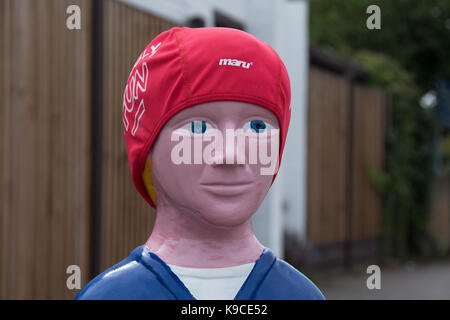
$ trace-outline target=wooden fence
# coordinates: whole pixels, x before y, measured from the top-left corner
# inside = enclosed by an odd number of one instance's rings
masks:
[[[433,195],[432,208],[429,226],[428,225],[428,230],[435,240],[439,250],[445,253],[450,253],[450,177],[440,176],[442,177],[436,177],[433,188]]]
[[[338,76],[331,73],[324,72],[312,67],[310,68],[308,114],[308,151],[307,170],[308,174],[307,223],[308,230],[307,234],[308,240],[315,244],[319,244],[344,241],[346,234],[345,218],[347,205],[346,200],[346,192],[348,129],[347,121],[348,83]]]
[[[85,23],[83,32],[71,32],[66,28],[65,13],[69,1],[12,1],[0,1],[1,33],[0,46],[0,89],[2,93],[0,112],[0,143],[1,157],[0,170],[1,246],[1,298],[68,298],[72,294],[65,286],[67,265],[77,264],[83,270],[88,270],[89,212],[90,111],[90,25]],[[84,8],[85,20],[89,20],[90,1],[74,1]]]
[[[356,83],[352,84],[345,75],[329,72],[311,65],[309,78],[308,129],[308,157],[307,240],[317,248],[329,246],[340,247],[347,247],[353,243],[376,239],[380,231],[381,215],[381,200],[368,181],[367,168],[382,169],[384,160],[384,150],[387,98],[382,92],[364,87]]]
[[[102,75],[102,146],[100,154],[102,172],[100,184],[102,193],[98,212],[92,212],[92,149],[94,96],[93,85],[94,56],[93,37],[95,20],[93,11],[94,0],[0,0],[0,7],[0,130],[0,214],[1,224],[0,299],[72,299],[79,291],[66,288],[66,267],[77,264],[82,270],[82,286],[88,281],[91,274],[103,270],[126,256],[133,247],[144,243],[151,230],[155,212],[140,198],[132,185],[125,147],[122,125],[122,96],[128,75],[139,54],[155,35],[173,26],[170,22],[112,0],[103,0],[102,21],[103,54]],[[74,4],[81,8],[82,30],[68,30],[66,26],[67,7]],[[91,249],[93,238],[98,237],[98,270],[92,270]],[[101,227],[92,226],[91,218],[94,214],[98,216]]]

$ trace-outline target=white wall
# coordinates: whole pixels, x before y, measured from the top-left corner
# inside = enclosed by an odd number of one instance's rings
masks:
[[[281,167],[277,178],[263,204],[254,218],[255,231],[260,239],[268,246],[274,249],[278,255],[282,257],[283,242],[282,231],[287,230],[296,234],[301,240],[305,240],[306,232],[306,149],[307,145],[306,134],[307,115],[306,111],[307,95],[308,47],[308,32],[307,28],[308,2],[302,1],[268,0],[270,1],[250,0],[251,12],[248,17],[248,31],[271,45],[278,53],[287,67],[291,82],[291,90],[292,98],[291,102],[292,116]]]
[[[266,246],[271,248],[277,256],[282,257],[283,245],[283,231],[287,230],[296,234],[303,240],[306,235],[306,149],[307,145],[306,134],[307,115],[306,111],[308,58],[308,2],[304,0],[293,1],[283,0],[177,0],[119,0],[127,3],[171,20],[181,25],[191,17],[203,17],[206,27],[214,25],[214,8],[242,23],[248,28],[245,30],[271,45],[278,53],[284,62],[290,75],[292,96],[292,117],[281,167],[277,178],[260,208],[253,218],[254,229],[259,240]]]

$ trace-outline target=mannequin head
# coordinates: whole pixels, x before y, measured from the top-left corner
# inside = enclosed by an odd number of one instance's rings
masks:
[[[136,188],[146,201],[157,210],[156,219],[152,232],[146,243],[147,248],[161,257],[166,262],[181,266],[204,267],[222,267],[254,262],[260,255],[263,248],[253,233],[251,217],[256,211],[274,180],[280,163],[287,135],[291,113],[290,104],[291,92],[287,70],[277,53],[266,43],[246,32],[230,28],[183,28],[171,28],[154,38],[137,59],[128,79],[123,99],[123,122],[131,173]]]
[[[156,207],[171,207],[176,210],[195,215],[205,222],[216,226],[231,227],[241,224],[250,219],[260,205],[270,187],[275,171],[267,171],[271,167],[276,167],[278,159],[278,130],[279,126],[277,118],[271,111],[253,104],[235,101],[214,101],[196,105],[181,111],[172,117],[161,130],[150,151],[151,169],[147,166],[145,170],[151,170],[152,182],[156,192]],[[215,130],[223,139],[211,135],[208,141],[204,137]],[[256,161],[250,162],[251,154],[258,150]],[[175,158],[181,155],[186,161],[177,164]],[[191,151],[190,157],[186,158],[186,151]],[[180,145],[187,147],[179,152]],[[229,145],[231,139],[235,140],[233,145]],[[231,132],[236,132],[235,136],[228,135]],[[210,162],[205,158],[212,155]],[[146,181],[147,191],[151,188]],[[267,156],[265,162],[260,156]]]
[[[275,115],[279,126],[279,146],[277,150],[279,157],[276,166],[280,163],[287,135],[291,113],[290,104],[290,82],[286,68],[278,55],[268,44],[245,32],[229,28],[200,28],[192,29],[183,27],[170,29],[162,33],[152,40],[139,57],[132,69],[125,88],[123,104],[123,123],[132,178],[137,189],[148,203],[156,209],[156,204],[152,199],[155,189],[146,190],[145,181],[145,167],[154,154],[151,150],[165,125],[173,118],[186,109],[194,110],[197,105],[212,102],[234,101],[254,105],[266,110]],[[277,168],[268,168],[273,176],[272,183],[275,179]]]

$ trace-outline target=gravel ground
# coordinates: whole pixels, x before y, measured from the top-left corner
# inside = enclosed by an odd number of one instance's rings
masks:
[[[375,289],[369,290],[366,285],[367,279],[370,275],[366,273],[367,266],[363,266],[353,267],[352,272],[325,272],[316,274],[310,277],[316,284],[328,300],[356,299],[360,300],[383,299],[450,299],[450,261],[442,261],[438,262],[422,264],[410,263],[395,267],[381,267],[381,289]]]

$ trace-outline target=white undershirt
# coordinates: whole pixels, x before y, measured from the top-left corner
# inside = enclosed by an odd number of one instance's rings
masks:
[[[231,267],[219,268],[191,268],[169,265],[170,269],[175,273],[197,300],[233,300],[247,278],[256,263],[251,263]]]

